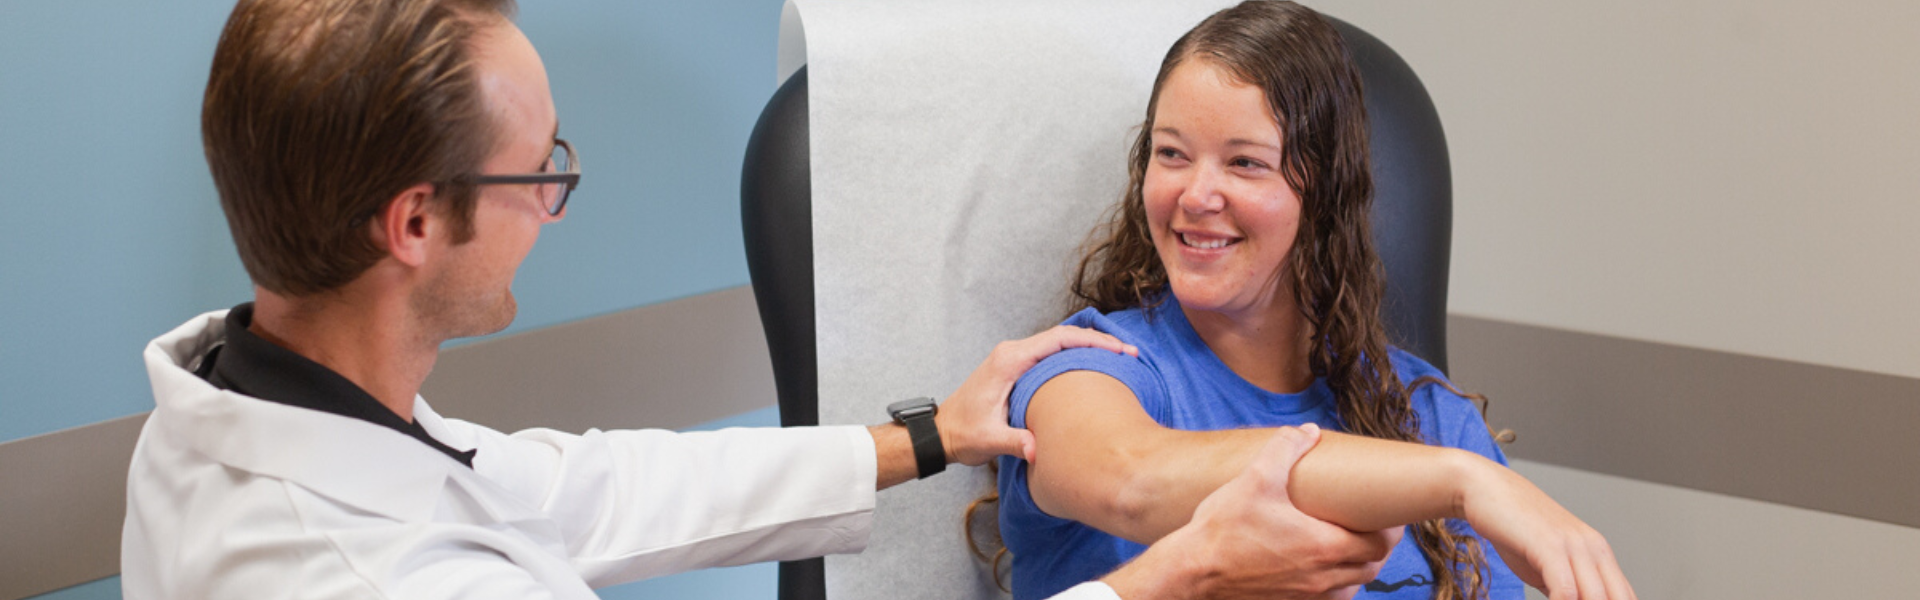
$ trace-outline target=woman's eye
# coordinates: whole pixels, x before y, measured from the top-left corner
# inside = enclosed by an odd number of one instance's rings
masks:
[[[1161,158],[1172,159],[1178,159],[1183,158],[1178,150],[1168,147],[1160,147],[1155,150],[1155,154]]]
[[[1242,157],[1233,160],[1230,165],[1237,168],[1252,169],[1262,169],[1267,168],[1265,164],[1259,161],[1253,159]]]

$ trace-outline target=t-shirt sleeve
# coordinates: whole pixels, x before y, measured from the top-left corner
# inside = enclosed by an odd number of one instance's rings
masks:
[[[1010,396],[1009,419],[1011,426],[1026,428],[1026,414],[1034,395],[1045,383],[1062,374],[1073,371],[1089,371],[1101,373],[1117,379],[1131,390],[1152,418],[1163,422],[1169,404],[1156,372],[1140,358],[1097,348],[1078,348],[1061,351],[1043,360],[1016,381]]]
[[[1442,444],[1474,452],[1502,465],[1508,465],[1508,460],[1493,438],[1489,427],[1472,401],[1455,396],[1455,405],[1465,405],[1456,409],[1460,414],[1453,415],[1448,424],[1451,431],[1442,434]],[[1449,392],[1444,396],[1453,396]]]

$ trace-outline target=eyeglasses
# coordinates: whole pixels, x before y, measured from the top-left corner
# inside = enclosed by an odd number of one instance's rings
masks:
[[[532,174],[500,175],[476,175],[465,178],[467,182],[476,185],[503,184],[537,184],[543,207],[550,216],[559,216],[564,209],[571,192],[578,184],[581,174],[577,155],[567,141],[556,138],[554,149],[546,165],[547,172]],[[552,171],[564,164],[564,171]]]

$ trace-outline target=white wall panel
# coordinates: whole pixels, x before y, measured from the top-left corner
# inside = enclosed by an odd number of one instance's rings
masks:
[[[1812,598],[1900,598],[1913,596],[1913,564],[1920,556],[1920,530],[1888,524],[1525,461],[1514,461],[1515,468],[1607,536],[1639,597],[1702,600],[1798,600]]]

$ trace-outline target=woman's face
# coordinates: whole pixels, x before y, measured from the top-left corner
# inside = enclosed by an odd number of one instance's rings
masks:
[[[1302,202],[1280,171],[1282,136],[1262,90],[1234,80],[1229,72],[1197,56],[1176,67],[1164,83],[1150,133],[1152,152],[1143,182],[1144,203],[1153,242],[1166,269],[1174,294],[1184,308],[1235,315],[1272,310],[1277,300],[1292,301],[1278,272],[1285,266],[1298,229]]]

